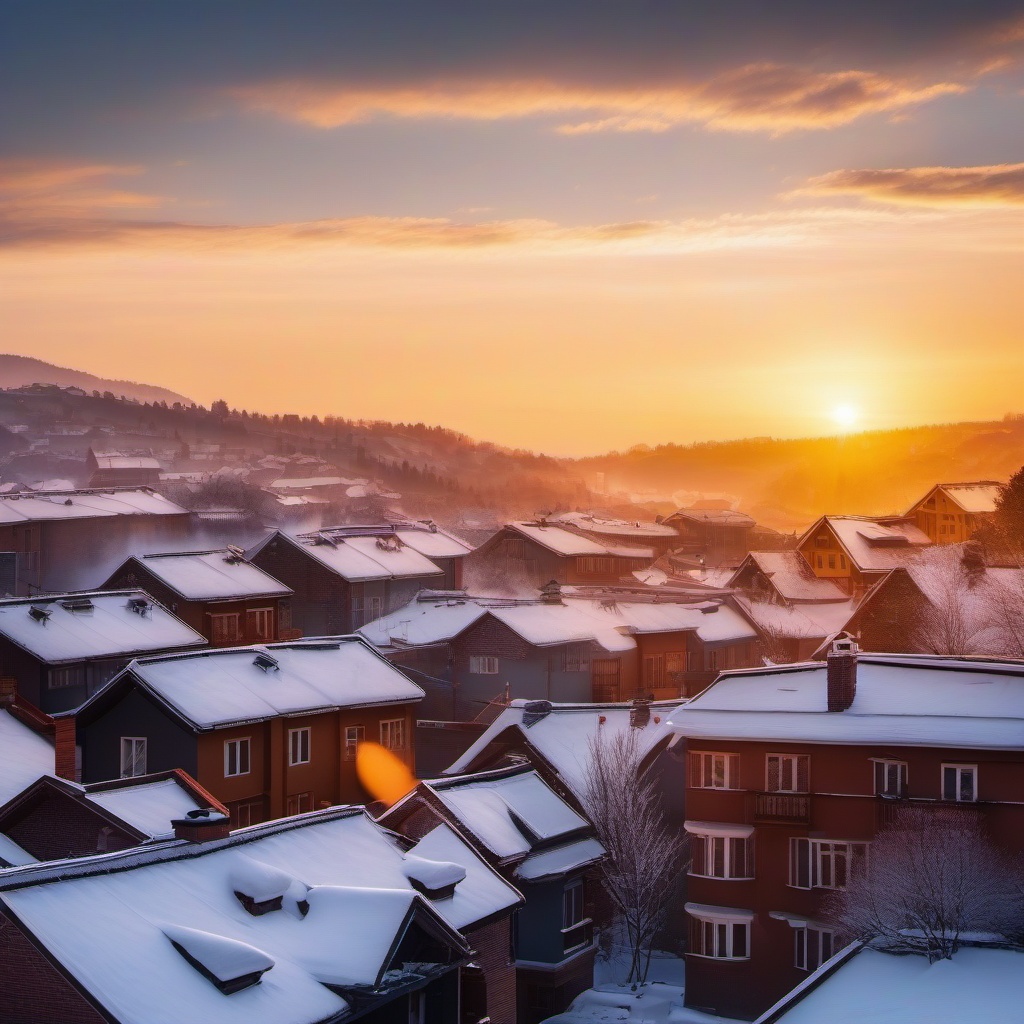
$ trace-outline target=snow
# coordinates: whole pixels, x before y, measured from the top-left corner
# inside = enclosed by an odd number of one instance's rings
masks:
[[[0,906],[8,905],[71,976],[122,1024],[179,1024],[183,1021],[226,1024],[273,1021],[277,1024],[308,1024],[342,1014],[349,1004],[322,983],[372,983],[387,966],[386,958],[411,907],[459,929],[517,904],[520,896],[447,828],[436,829],[413,848],[414,856],[459,864],[467,870],[453,898],[431,902],[416,894],[405,874],[406,858],[394,839],[359,810],[334,809],[240,830],[229,839],[200,845],[173,843],[46,866],[16,868],[0,873]],[[166,936],[167,929],[188,929],[215,937],[199,957],[227,958],[225,940],[246,944],[275,963],[258,984],[227,997],[175,952]],[[295,905],[257,917],[247,913],[233,891],[239,872],[263,880],[276,872],[293,880],[310,904],[305,918]],[[68,928],[67,921],[89,921],[89,928]]]
[[[605,849],[596,839],[588,838],[531,854],[515,869],[515,876],[526,881],[536,882],[550,877],[560,876],[598,861],[605,855]]]
[[[841,602],[825,602],[818,604],[805,603],[790,607],[766,602],[758,602],[737,598],[738,602],[747,614],[761,629],[785,638],[823,639],[842,631],[856,610],[856,602],[848,599]]]
[[[339,575],[351,582],[382,580],[407,577],[425,577],[443,575],[443,570],[413,548],[399,543],[392,548],[388,534],[379,538],[374,536],[342,536],[340,531],[325,531],[321,534],[308,534],[292,540],[305,552]],[[317,542],[320,537],[328,538],[329,542]]]
[[[855,516],[826,516],[805,533],[801,541],[822,531],[825,523],[831,527],[854,564],[862,570],[881,571],[908,564],[922,548],[932,545],[930,539],[910,520],[895,518],[873,520]]]
[[[228,549],[210,551],[149,555],[137,560],[142,567],[186,600],[224,600],[253,597],[279,597],[291,595],[292,590],[247,561],[236,559]]]
[[[827,601],[846,601],[849,597],[835,580],[817,577],[800,551],[780,551],[776,552],[751,552],[747,557],[763,575],[769,578],[773,587],[784,600],[797,602]],[[747,568],[746,561],[733,573],[727,585],[734,586],[736,580]]]
[[[434,530],[427,529],[405,528],[398,526],[395,533],[404,544],[428,558],[448,558],[465,556],[473,550],[472,546],[465,543],[451,534],[438,528]]]
[[[0,525],[32,521],[111,517],[121,515],[188,515],[187,510],[170,501],[158,493],[147,489],[112,491],[94,490],[54,492],[30,496],[0,495]]]
[[[94,455],[98,469],[103,470],[141,469],[160,470],[161,466],[157,459],[146,457],[140,457],[117,454],[98,454]]]
[[[444,774],[449,775],[463,774],[480,754],[507,729],[514,729],[550,764],[577,798],[582,800],[586,789],[586,777],[591,740],[602,736],[611,737],[630,728],[631,705],[625,704],[610,705],[590,704],[552,704],[551,712],[530,726],[522,725],[526,701],[514,700]],[[681,706],[681,701],[652,702],[650,721],[637,732],[641,752],[645,754],[673,734],[668,722],[669,714]]]
[[[86,798],[114,814],[133,827],[150,836],[163,836],[173,831],[171,821],[184,818],[190,812],[201,807],[190,793],[174,778],[141,784],[87,792]]]
[[[54,748],[52,743],[19,720],[6,709],[0,708],[0,807],[42,776],[54,772]]]
[[[323,477],[297,478],[283,478],[275,480],[268,485],[271,489],[277,490],[282,489],[305,489],[321,487],[334,487],[351,485],[353,481],[337,476],[327,476]]]
[[[138,589],[132,590],[80,593],[45,598],[0,600],[0,633],[42,661],[52,664],[98,658],[124,656],[139,653],[206,646],[206,639]],[[92,610],[76,611],[65,608],[62,601],[92,601]],[[132,599],[144,599],[150,603],[144,615],[132,611],[128,605]],[[44,622],[29,614],[32,607],[43,608],[51,614]]]
[[[237,854],[229,875],[229,882],[233,891],[242,893],[257,903],[266,902],[283,896],[291,890],[295,880],[287,873],[270,866],[243,854]]]
[[[228,982],[252,973],[266,971],[274,966],[274,960],[266,954],[247,943],[187,927],[168,925],[163,930],[167,938],[179,946],[220,981]]]
[[[624,624],[610,615],[602,619],[595,615],[590,607],[582,607],[579,602],[560,604],[536,604],[490,609],[491,614],[510,628],[529,643],[539,646],[548,646],[573,642],[594,641],[611,653],[636,649],[636,642],[625,633]]]
[[[1002,486],[998,481],[975,481],[977,482],[940,484],[933,490],[942,492],[951,499],[964,511],[970,513],[989,513],[995,511],[995,503],[1001,492]],[[912,514],[932,492],[921,501],[916,502],[908,514]]]
[[[404,872],[407,878],[429,890],[439,890],[449,886],[456,885],[466,877],[466,869],[452,862],[431,860],[411,853],[406,853]]]
[[[929,964],[925,956],[899,956],[863,947],[827,977],[823,977],[835,964],[835,957],[802,984],[803,997],[791,1004],[788,996],[759,1019],[788,1024],[897,1024],[964,1024],[977,1021],[986,1024],[1019,1024],[1024,1004],[1024,954],[1016,950],[964,946],[951,959]]]
[[[198,728],[211,728],[237,722],[254,721],[291,714],[422,700],[423,691],[365,643],[351,638],[338,638],[334,641],[311,641],[243,648],[210,650],[194,654],[142,659],[133,662],[126,672]],[[279,666],[265,671],[255,664],[256,654],[267,651]]]
[[[907,655],[862,655],[858,656],[856,694],[850,709],[842,712],[827,712],[827,666],[821,663],[725,672],[705,691],[671,714],[671,726],[678,734],[689,737],[782,740],[828,743],[888,743],[916,746],[929,745],[973,749],[1024,749],[1024,667],[1023,663]]]
[[[0,832],[0,866],[7,865],[19,866],[29,864],[36,863],[37,859],[32,856],[23,849],[8,836]]]
[[[487,614],[487,608],[480,603],[464,598],[453,598],[448,600],[430,601],[415,601],[360,628],[358,632],[377,647],[389,647],[395,642],[411,645],[427,645],[449,641],[460,634]]]
[[[601,535],[652,538],[678,538],[678,532],[671,527],[660,523],[634,521],[632,522],[601,518],[590,513],[566,512],[551,518],[551,522],[569,524],[584,532]]]
[[[585,556],[590,555],[601,556],[607,554],[605,545],[557,526],[548,526],[525,522],[515,522],[508,524],[510,529],[552,551],[561,556]]]

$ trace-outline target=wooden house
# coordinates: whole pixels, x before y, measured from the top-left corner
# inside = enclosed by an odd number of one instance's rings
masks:
[[[700,559],[707,566],[736,565],[749,553],[751,534],[756,524],[750,516],[729,508],[705,507],[695,506],[678,510],[665,518],[664,525],[675,529],[680,537],[678,547],[681,553]]]
[[[906,514],[934,544],[945,545],[969,541],[979,527],[991,523],[1003,484],[996,481],[976,481],[974,482],[937,484],[922,498],[911,506]]]
[[[89,488],[121,487],[153,487],[159,484],[162,467],[158,460],[149,456],[134,456],[115,452],[107,453],[103,452],[97,453],[90,448],[86,456],[86,468],[89,475]]]

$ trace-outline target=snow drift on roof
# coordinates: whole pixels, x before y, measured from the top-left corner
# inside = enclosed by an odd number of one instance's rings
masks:
[[[271,576],[227,549],[201,552],[190,552],[145,556],[141,561],[142,566],[178,594],[188,600],[223,600],[236,598],[289,596],[292,591]]]
[[[111,812],[133,827],[150,836],[163,836],[173,831],[171,821],[185,817],[188,812],[202,807],[191,794],[175,778],[90,792],[85,795],[87,799]]]

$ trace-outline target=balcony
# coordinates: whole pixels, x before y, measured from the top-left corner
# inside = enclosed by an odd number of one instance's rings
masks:
[[[771,792],[753,793],[753,822],[764,824],[806,824],[810,822],[811,806],[810,794]]]
[[[976,801],[951,801],[917,798],[878,796],[877,801],[876,827],[880,830],[896,825],[900,816],[905,812],[925,813],[935,816],[945,816],[950,823],[963,819],[964,816],[979,817],[984,813],[984,805]]]

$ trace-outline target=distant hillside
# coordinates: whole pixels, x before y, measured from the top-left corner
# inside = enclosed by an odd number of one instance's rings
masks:
[[[179,402],[191,405],[191,399],[164,388],[128,381],[102,378],[86,372],[57,366],[32,357],[10,354],[0,354],[0,388],[19,387],[35,383],[54,384],[65,387],[76,386],[88,391],[108,391],[119,397],[123,396],[145,402],[164,401],[170,403]]]

